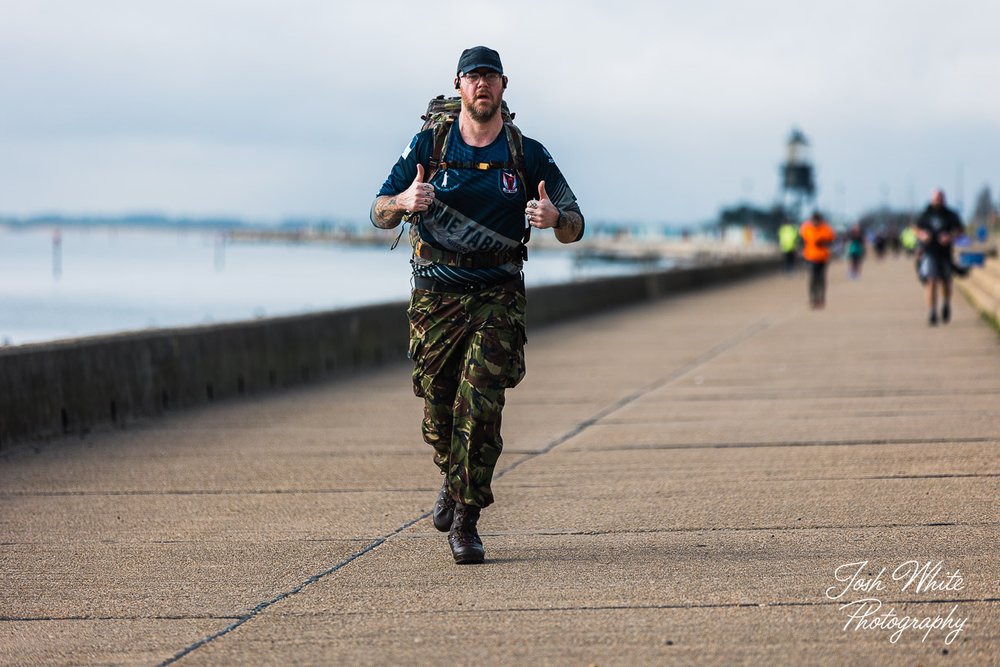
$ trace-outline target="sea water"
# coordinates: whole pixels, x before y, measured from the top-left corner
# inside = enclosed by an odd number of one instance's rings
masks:
[[[198,325],[313,312],[361,305],[407,300],[410,288],[409,248],[405,244],[391,252],[387,244],[374,246],[278,242],[230,242],[219,231],[138,229],[78,226],[59,229],[42,227],[0,228],[0,344],[12,345],[153,328]],[[526,285],[531,286],[641,270],[650,268],[609,262],[582,262],[575,260],[571,247],[532,251],[525,269]]]

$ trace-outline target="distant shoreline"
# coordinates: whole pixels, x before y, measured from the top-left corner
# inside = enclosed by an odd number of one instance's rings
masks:
[[[290,220],[279,223],[254,223],[235,218],[215,217],[187,217],[175,218],[166,216],[137,214],[121,216],[77,216],[55,215],[36,215],[24,217],[8,216],[0,216],[0,226],[12,228],[55,226],[78,227],[131,227],[145,229],[188,229],[192,230],[261,229],[288,229],[319,225],[346,226],[350,223],[328,221],[300,220]]]
[[[137,214],[122,216],[79,216],[41,215],[24,218],[0,217],[0,229],[38,229],[43,228],[136,230],[144,231],[216,233],[223,244],[261,244],[377,246],[392,242],[399,229],[386,230],[345,221],[292,219],[273,224],[253,223],[242,220],[221,218],[174,218],[158,215]],[[633,263],[652,263],[667,258],[689,265],[750,256],[764,256],[774,251],[774,244],[757,239],[749,242],[741,231],[728,235],[704,230],[699,233],[684,235],[680,229],[598,223],[590,224],[583,239],[570,249],[578,259]],[[537,235],[528,246],[537,249],[555,249],[562,245],[552,237]]]

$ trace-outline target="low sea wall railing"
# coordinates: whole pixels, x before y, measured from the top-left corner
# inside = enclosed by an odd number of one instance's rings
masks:
[[[957,281],[957,285],[959,289],[979,312],[1000,329],[1000,260],[996,257],[994,252],[992,256],[985,257],[983,265],[972,267],[968,276]]]
[[[86,433],[92,429],[120,426],[136,419],[217,400],[346,375],[405,359],[408,336],[404,302],[317,313],[206,326],[154,330],[0,348],[0,450],[19,442]],[[759,258],[652,273],[601,278],[529,288],[526,318],[529,330],[538,326],[777,270],[778,258]]]

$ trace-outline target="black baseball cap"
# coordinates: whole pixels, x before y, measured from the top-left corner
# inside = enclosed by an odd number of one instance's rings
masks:
[[[502,74],[503,70],[499,54],[494,50],[484,46],[476,46],[464,50],[459,60],[457,70],[457,74],[464,74],[479,68],[485,68],[490,69]]]

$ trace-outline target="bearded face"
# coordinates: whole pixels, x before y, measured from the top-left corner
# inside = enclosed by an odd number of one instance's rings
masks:
[[[490,84],[484,76],[475,84],[469,84],[462,76],[460,90],[463,106],[473,120],[480,122],[487,122],[493,119],[499,111],[501,106],[503,86],[500,80]]]
[[[483,123],[490,121],[496,116],[500,108],[499,102],[494,102],[487,99],[478,98],[474,104],[467,105],[470,115],[475,121]]]

